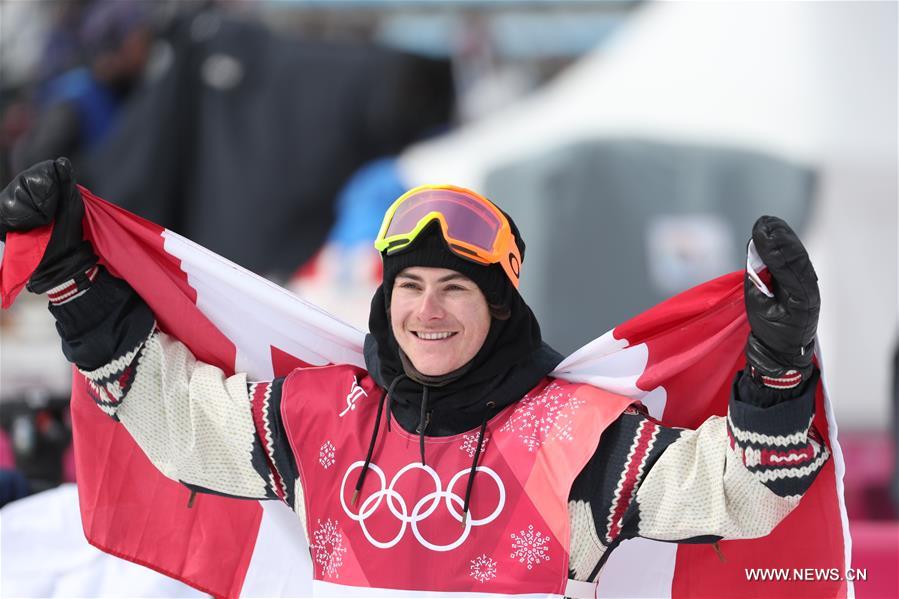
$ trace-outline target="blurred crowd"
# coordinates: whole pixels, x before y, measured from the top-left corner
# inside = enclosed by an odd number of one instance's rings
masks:
[[[4,45],[26,48],[32,52],[31,57],[21,50],[13,60],[32,63],[28,69],[24,64],[3,65],[14,74],[13,81],[4,81],[6,102],[3,108],[3,126],[4,174],[13,173],[50,156],[67,155],[79,161],[108,135],[111,126],[142,74],[148,59],[153,36],[150,6],[145,3],[121,2],[23,3],[9,3],[5,12],[6,21]],[[27,23],[33,27],[35,22],[45,24],[43,35],[16,34],[17,25]]]
[[[0,184],[5,186],[15,173],[38,161],[65,155],[80,164],[108,135],[121,110],[143,75],[156,29],[151,4],[138,2],[12,2],[2,3],[2,64],[0,70]],[[0,504],[54,486],[63,480],[74,480],[71,454],[65,367],[51,368],[59,361],[49,353],[51,336],[46,320],[33,313],[33,305],[2,316],[3,382],[0,422]]]
[[[514,216],[529,242],[522,287],[551,344],[568,354],[616,324],[694,284],[743,267],[746,237],[756,216],[769,212],[787,218],[807,241],[823,287],[822,334],[837,418],[845,417],[848,515],[865,521],[896,520],[899,510],[895,430],[899,425],[896,272],[896,6],[789,6],[756,12],[680,3],[618,2],[430,3],[215,0],[0,0],[0,186],[32,163],[61,156],[71,157],[80,182],[103,197],[285,286],[364,330],[370,299],[380,277],[380,258],[371,246],[385,208],[408,187],[427,182],[469,185],[495,200]],[[0,505],[75,479],[67,401],[70,375],[42,298],[22,297],[12,310],[0,312]],[[558,311],[559,289],[571,290]],[[865,290],[865,307],[856,305],[859,289]]]

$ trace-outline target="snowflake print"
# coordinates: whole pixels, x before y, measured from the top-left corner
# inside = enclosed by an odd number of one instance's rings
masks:
[[[329,578],[339,578],[338,572],[343,563],[343,555],[348,550],[344,545],[342,533],[335,522],[329,519],[322,523],[319,518],[317,528],[313,533],[313,538],[310,547],[314,561],[321,569],[322,575]]]
[[[473,458],[477,449],[478,441],[478,433],[470,433],[464,435],[462,444],[458,448],[468,454],[469,458]],[[485,433],[482,443],[482,450],[483,452],[490,438],[489,433]]]
[[[328,469],[335,461],[335,446],[330,441],[326,441],[320,448],[319,461],[323,468]]]
[[[522,399],[510,418],[500,430],[504,432],[515,432],[529,452],[538,451],[547,440],[572,441],[575,422],[574,416],[578,408],[584,404],[582,400],[563,392],[560,386],[554,382],[549,385],[538,395]]]
[[[510,556],[514,559],[518,559],[519,563],[526,564],[527,569],[531,570],[534,566],[550,559],[548,554],[549,536],[537,531],[535,531],[533,525],[529,525],[527,531],[521,530],[519,534],[511,533],[512,543],[512,552]]]
[[[471,561],[470,572],[470,576],[479,582],[484,583],[496,577],[496,573],[497,563],[486,554],[482,554]]]

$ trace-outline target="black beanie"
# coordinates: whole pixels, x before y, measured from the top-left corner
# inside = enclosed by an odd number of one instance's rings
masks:
[[[483,265],[461,257],[451,250],[441,232],[439,222],[433,221],[426,226],[415,240],[406,249],[391,255],[383,255],[383,289],[389,301],[395,278],[403,269],[410,267],[434,267],[451,269],[464,275],[477,284],[490,305],[508,307],[510,303],[510,293],[518,293],[500,264]],[[525,245],[515,224],[509,216],[503,212],[509,222],[523,263],[525,251]]]

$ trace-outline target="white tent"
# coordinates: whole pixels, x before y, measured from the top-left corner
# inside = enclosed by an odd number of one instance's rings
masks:
[[[818,272],[823,295],[820,334],[827,362],[828,382],[839,420],[850,427],[884,428],[887,422],[890,369],[897,336],[897,6],[892,2],[858,3],[718,3],[664,2],[645,6],[616,38],[566,71],[545,88],[504,111],[468,125],[448,135],[410,148],[399,160],[401,174],[408,184],[445,181],[482,189],[489,173],[498,167],[576,140],[626,136],[679,143],[705,143],[764,152],[811,167],[819,175],[815,212],[804,236]]]

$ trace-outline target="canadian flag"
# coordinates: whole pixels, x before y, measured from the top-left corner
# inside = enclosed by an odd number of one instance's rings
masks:
[[[305,533],[293,512],[280,501],[258,502],[201,494],[189,505],[190,493],[184,486],[159,474],[125,430],[100,411],[86,395],[84,380],[75,370],[71,404],[81,516],[87,540],[104,551],[158,571],[217,597],[260,596],[308,596],[312,594],[310,558]],[[260,277],[175,234],[104,201],[82,188],[86,206],[85,233],[108,270],[131,284],[153,309],[161,329],[183,341],[199,359],[230,372],[243,371],[260,381],[286,374],[295,366],[346,363],[364,366],[362,351],[363,333]],[[749,581],[746,568],[848,569],[851,546],[842,490],[843,464],[831,408],[822,382],[817,390],[815,425],[825,438],[833,455],[795,510],[766,538],[720,542],[721,556],[710,545],[680,545],[640,539],[625,541],[614,551],[601,573],[596,595],[611,597],[770,597],[793,596],[836,597],[852,595],[851,582],[836,580]],[[743,273],[731,273],[680,294],[608,332],[568,357],[552,374],[639,399],[667,426],[696,427],[711,415],[725,415],[733,374],[743,366],[743,349],[748,331],[742,296]],[[4,307],[9,307],[40,260],[51,233],[49,227],[24,233],[9,233],[0,268],[0,290]]]

